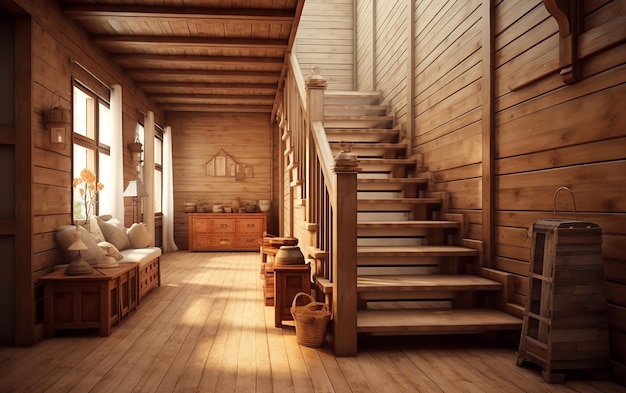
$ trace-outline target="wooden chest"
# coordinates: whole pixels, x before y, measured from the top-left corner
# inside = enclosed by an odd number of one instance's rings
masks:
[[[561,382],[565,375],[563,371],[575,369],[596,369],[609,367],[609,347],[608,318],[606,305],[605,286],[601,245],[602,233],[600,226],[587,222],[555,219],[538,221],[534,224],[529,271],[529,285],[517,363],[521,365],[527,359],[543,368],[543,376],[547,383]]]
[[[209,251],[213,250],[244,251],[258,251],[260,242],[266,229],[267,215],[264,213],[188,213],[189,251]]]

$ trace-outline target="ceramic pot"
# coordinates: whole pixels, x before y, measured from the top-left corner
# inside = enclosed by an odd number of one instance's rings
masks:
[[[221,205],[213,205],[212,210],[213,213],[223,213],[223,206]]]
[[[269,212],[271,207],[271,201],[269,200],[259,200],[258,203],[259,210],[262,212]]]
[[[196,211],[196,204],[194,203],[184,203],[183,206],[183,211],[186,213],[192,213]]]
[[[303,254],[298,246],[281,246],[277,252],[274,259],[274,263],[277,265],[300,265],[305,264],[304,256]]]
[[[237,212],[241,207],[241,202],[239,197],[233,199],[231,206],[233,212]]]

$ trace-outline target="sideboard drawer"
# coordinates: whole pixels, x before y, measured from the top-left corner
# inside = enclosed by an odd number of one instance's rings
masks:
[[[265,213],[188,213],[189,227],[189,251],[196,251],[224,250],[235,251],[249,251],[258,250],[260,246],[260,242],[266,230],[267,217]]]

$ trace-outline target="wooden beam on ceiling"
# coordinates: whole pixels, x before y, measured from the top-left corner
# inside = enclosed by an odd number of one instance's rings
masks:
[[[187,69],[172,69],[150,68],[139,68],[135,69],[129,69],[124,72],[132,78],[147,78],[168,77],[172,78],[187,77],[198,77],[219,80],[236,78],[242,81],[247,80],[272,79],[277,80],[280,75],[278,72],[266,71],[227,71],[209,70]]]
[[[239,83],[235,84],[231,83],[213,83],[181,82],[169,83],[165,84],[162,82],[137,82],[137,87],[143,90],[150,91],[169,89],[180,89],[184,91],[203,90],[233,91],[237,91],[237,90],[249,92],[249,91],[260,92],[276,93],[277,88],[277,84],[261,84]]]
[[[68,17],[79,20],[89,20],[107,18],[146,18],[162,20],[178,20],[182,19],[191,20],[199,20],[211,22],[256,23],[260,24],[283,23],[291,24],[294,20],[294,10],[247,8],[215,8],[193,7],[163,6],[105,4],[65,4],[61,6],[62,12]]]
[[[286,50],[288,46],[288,39],[252,39],[230,38],[201,37],[197,36],[159,36],[137,35],[91,35],[91,41],[98,45],[115,45],[121,47],[141,47],[142,49],[159,48],[166,46],[173,48],[183,48],[188,49],[193,48],[208,49],[206,48],[216,49],[239,50],[245,49]]]
[[[218,105],[176,105],[169,104],[165,105],[158,105],[168,112],[215,112],[226,113],[230,112],[243,113],[270,113],[272,109],[272,105],[264,106],[260,105],[248,106]]]
[[[196,55],[165,55],[143,54],[114,54],[110,56],[111,60],[117,63],[122,63],[128,68],[133,68],[133,64],[137,67],[142,67],[146,63],[154,63],[162,66],[168,63],[172,63],[195,64],[193,63],[224,65],[246,65],[252,67],[257,65],[272,66],[279,70],[283,65],[284,57],[265,57],[243,56],[218,56]]]

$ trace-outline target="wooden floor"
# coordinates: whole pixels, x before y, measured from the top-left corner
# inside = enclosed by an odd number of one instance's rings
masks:
[[[258,253],[198,253],[178,252],[165,255],[162,260],[162,285],[146,297],[137,310],[107,337],[88,334],[50,338],[30,348],[0,348],[0,392],[281,392],[559,392],[626,392],[626,388],[614,383],[589,379],[581,375],[570,375],[563,384],[551,385],[544,383],[539,369],[533,366],[517,367],[515,351],[511,346],[482,342],[478,337],[413,337],[360,339],[358,357],[336,358],[328,346],[317,349],[297,345],[293,327],[275,328],[273,308],[264,306]]]

